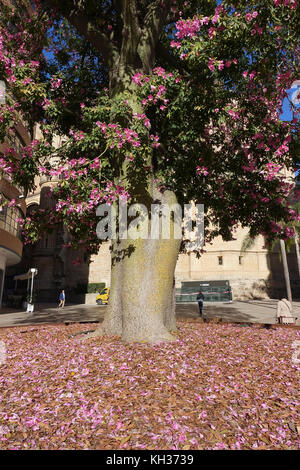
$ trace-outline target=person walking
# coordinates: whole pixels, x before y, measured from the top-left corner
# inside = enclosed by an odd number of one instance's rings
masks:
[[[64,308],[65,300],[65,294],[64,290],[62,290],[59,296],[59,298],[60,302],[58,307]]]
[[[202,317],[202,313],[203,307],[204,297],[201,291],[199,291],[198,295],[197,293],[197,298],[199,309],[200,317]]]

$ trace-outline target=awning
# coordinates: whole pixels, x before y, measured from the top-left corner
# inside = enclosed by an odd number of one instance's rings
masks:
[[[13,280],[26,280],[31,279],[33,275],[35,276],[38,272],[39,271],[35,268],[30,268],[28,272],[23,274],[14,276]]]

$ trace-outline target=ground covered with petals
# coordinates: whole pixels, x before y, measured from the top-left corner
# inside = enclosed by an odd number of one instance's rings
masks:
[[[83,335],[71,335],[96,327],[89,325],[64,325],[8,328],[0,330],[0,340],[5,343],[7,355],[6,362],[0,366],[0,449],[300,449],[300,436],[299,365],[292,360],[294,342],[300,339],[300,331],[289,327],[268,330],[258,327],[242,327],[238,325],[210,324],[184,321],[178,323],[177,342],[157,345],[122,343],[119,338],[97,338],[81,341]]]

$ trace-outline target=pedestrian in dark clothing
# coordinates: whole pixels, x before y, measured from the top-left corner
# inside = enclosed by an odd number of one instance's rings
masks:
[[[202,313],[203,307],[204,297],[201,291],[199,291],[199,293],[197,295],[197,301],[198,301],[200,317],[202,317]]]

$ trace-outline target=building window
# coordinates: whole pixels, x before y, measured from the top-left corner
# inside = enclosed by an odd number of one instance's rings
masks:
[[[243,265],[242,264],[243,257],[241,256],[239,256],[239,265]]]
[[[18,219],[22,218],[22,212],[16,207],[10,207],[6,206],[2,207],[2,211],[0,213],[0,228],[10,233],[14,236],[21,238],[21,232]]]
[[[49,233],[44,236],[44,238],[39,242],[38,247],[41,249],[49,250],[51,251],[55,248],[56,240],[56,234],[54,233]]]
[[[223,265],[223,257],[222,256],[218,256],[218,263],[219,265]]]

